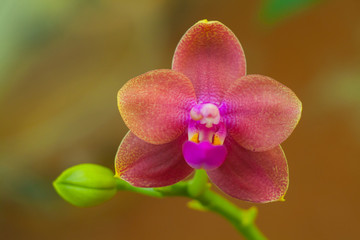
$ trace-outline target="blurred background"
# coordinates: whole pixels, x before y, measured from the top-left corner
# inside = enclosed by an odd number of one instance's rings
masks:
[[[193,211],[186,207],[187,200],[182,198],[157,199],[120,191],[112,200],[100,206],[89,208],[76,208],[62,200],[52,188],[52,181],[65,169],[76,164],[90,162],[113,168],[113,160],[119,144],[127,130],[117,110],[116,93],[126,81],[149,70],[171,67],[172,56],[178,41],[188,28],[201,19],[220,20],[236,34],[243,46],[247,57],[248,73],[257,73],[273,77],[292,89],[303,102],[303,116],[292,136],[283,145],[290,167],[290,186],[284,203],[257,204],[260,213],[256,222],[267,237],[278,240],[317,239],[358,239],[360,184],[360,0],[258,0],[254,1],[236,0],[112,0],[0,0],[0,11],[0,229],[1,239],[236,239],[240,239],[236,230],[222,218],[214,214]],[[231,198],[239,207],[247,208],[254,205]]]

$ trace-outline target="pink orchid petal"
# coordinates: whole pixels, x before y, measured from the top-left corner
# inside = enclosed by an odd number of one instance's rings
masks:
[[[176,49],[173,60],[172,69],[184,73],[192,82],[194,86],[196,94],[200,102],[210,102],[216,104],[220,104],[225,92],[232,82],[246,74],[246,64],[243,50],[236,36],[224,25],[217,21],[208,21],[204,20],[198,22],[187,31],[180,41]]]
[[[186,140],[186,135],[184,134],[172,142],[160,145],[153,145],[142,140],[129,131],[121,143],[115,159],[115,163],[116,175],[122,179],[137,187],[160,187],[174,184],[182,180],[192,173],[193,169],[187,165],[182,155],[182,145]]]
[[[228,150],[228,155],[224,163],[218,168],[214,170],[208,171],[208,175],[212,182],[220,188],[224,192],[231,196],[242,200],[254,202],[269,202],[278,200],[282,200],[288,187],[288,170],[286,158],[280,146],[280,145],[270,150],[262,152],[254,152],[247,150],[239,145],[230,137],[225,140],[225,144]]]
[[[196,103],[196,98],[193,87],[189,79],[182,74],[171,70],[154,70],[141,75],[134,78],[129,81],[122,87],[118,93],[118,105],[120,113],[125,123],[135,135],[147,142],[155,144],[162,144],[170,142],[180,136],[186,128],[186,123],[191,109]]]
[[[297,97],[290,89],[269,77],[258,75],[247,75],[234,82],[227,92],[224,98],[223,104],[220,109],[222,115],[223,115],[227,125],[228,131],[241,146],[253,151],[263,151],[271,149],[283,142],[293,131],[300,119],[302,107],[300,100]]]

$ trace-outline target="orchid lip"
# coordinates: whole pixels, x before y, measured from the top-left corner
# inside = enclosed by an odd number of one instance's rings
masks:
[[[212,145],[211,143],[207,142],[196,143],[191,141],[186,141],[183,145],[182,150],[185,160],[191,168],[199,169],[212,170],[217,168],[221,166],[225,160],[227,153],[225,146],[221,145]]]

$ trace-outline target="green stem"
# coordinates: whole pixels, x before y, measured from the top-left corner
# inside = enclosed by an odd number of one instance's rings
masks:
[[[206,190],[201,196],[199,196],[196,200],[200,202],[205,208],[221,215],[234,225],[234,227],[248,239],[255,240],[266,239],[266,237],[259,231],[254,222],[257,214],[257,209],[254,207],[249,208],[251,209],[245,210],[241,209],[236,206],[223,197],[216,193],[210,190]]]
[[[206,171],[202,169],[198,170],[196,170],[194,177],[190,181],[186,182],[188,183],[188,193],[190,197],[195,198],[201,195],[209,188],[208,183],[208,177]]]
[[[194,199],[189,205],[192,209],[211,211],[219,214],[232,223],[237,230],[247,239],[252,240],[263,240],[267,238],[262,234],[254,223],[257,214],[257,210],[254,206],[247,210],[241,209],[236,206],[220,195],[210,190],[207,180],[207,173],[203,170],[197,170],[193,179],[187,182],[180,182],[170,186],[158,188],[137,188],[122,180],[116,178],[117,184],[117,189],[130,191],[154,197],[180,196]]]
[[[122,190],[123,191],[129,191],[138,193],[154,197],[163,197],[163,195],[161,192],[157,191],[153,188],[138,188],[131,185],[125,181],[120,179],[116,178],[116,186],[118,191]]]

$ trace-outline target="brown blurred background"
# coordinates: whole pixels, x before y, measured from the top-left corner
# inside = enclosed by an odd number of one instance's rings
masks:
[[[113,160],[119,143],[127,130],[117,110],[116,101],[117,90],[129,79],[152,69],[170,68],[172,56],[178,41],[188,28],[200,19],[218,20],[227,25],[239,38],[247,55],[248,72],[271,76],[291,88],[303,102],[303,116],[295,132],[283,145],[290,168],[290,186],[284,203],[258,204],[259,212],[257,222],[261,230],[271,239],[358,239],[360,187],[360,0],[266,0],[262,1],[166,0],[61,0],[56,1],[38,0],[0,0],[0,7],[0,210],[0,239],[9,239],[234,239],[240,238],[235,229],[222,218],[214,214],[193,211],[186,207],[187,199],[177,198],[157,199],[120,191],[110,202],[91,208],[76,208],[62,200],[53,189],[51,183],[64,169],[79,163],[92,162],[113,168]],[[238,206],[248,208],[253,204],[231,199]]]

